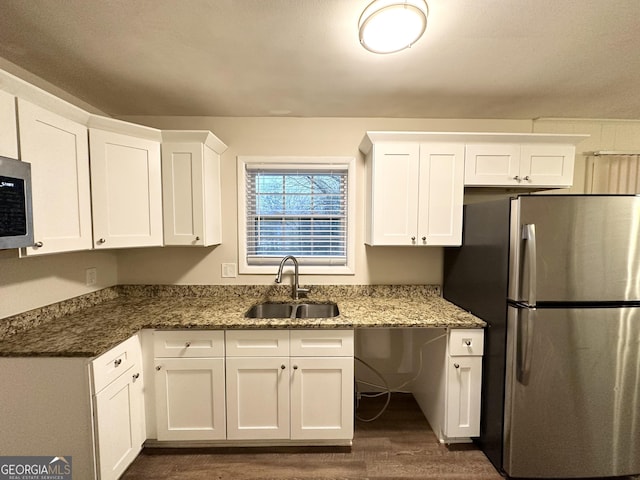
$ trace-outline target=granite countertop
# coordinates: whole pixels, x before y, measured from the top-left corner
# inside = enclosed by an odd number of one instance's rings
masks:
[[[119,286],[2,320],[3,329],[0,333],[0,356],[56,356],[93,357],[103,353],[142,329],[218,329],[319,328],[343,329],[360,328],[409,328],[432,327],[481,328],[486,326],[485,322],[443,299],[438,286],[314,286],[308,298],[299,301],[309,303],[329,301],[337,303],[340,311],[338,317],[318,319],[257,319],[245,318],[244,314],[252,305],[266,301],[291,302],[290,287],[276,286]]]

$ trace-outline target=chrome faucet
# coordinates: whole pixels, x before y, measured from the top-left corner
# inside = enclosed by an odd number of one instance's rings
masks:
[[[309,292],[309,288],[301,288],[299,285],[299,264],[297,259],[293,255],[289,255],[284,257],[280,263],[275,282],[279,284],[282,280],[283,268],[287,260],[291,260],[294,265],[294,281],[292,287],[292,296],[294,300],[298,300],[300,298],[300,294],[305,294]]]

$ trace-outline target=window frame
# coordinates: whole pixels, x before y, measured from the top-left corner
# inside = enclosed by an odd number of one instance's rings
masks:
[[[276,275],[277,265],[249,265],[247,261],[247,203],[246,178],[247,166],[254,168],[281,168],[303,169],[306,165],[311,170],[317,170],[325,167],[329,169],[338,167],[347,170],[347,220],[346,265],[300,265],[299,270],[300,274],[333,275],[355,275],[355,211],[356,187],[355,157],[329,156],[308,157],[304,156],[237,156],[237,163],[238,209],[237,213],[238,229],[238,274],[265,274]],[[292,264],[288,262],[286,272],[288,272]]]

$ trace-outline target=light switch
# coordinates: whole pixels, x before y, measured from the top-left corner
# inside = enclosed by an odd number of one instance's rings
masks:
[[[95,267],[90,267],[85,270],[85,282],[86,286],[91,286],[96,284],[97,282],[97,268]]]
[[[222,263],[222,277],[225,278],[233,278],[237,277],[237,268],[235,263]]]

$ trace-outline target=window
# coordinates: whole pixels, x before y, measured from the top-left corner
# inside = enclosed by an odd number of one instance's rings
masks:
[[[239,186],[239,261],[241,273],[274,273],[276,267],[284,256],[293,255],[298,259],[303,273],[353,273],[353,219],[351,214],[354,178],[353,171],[354,159],[339,157],[305,158],[285,157],[238,157]]]

